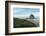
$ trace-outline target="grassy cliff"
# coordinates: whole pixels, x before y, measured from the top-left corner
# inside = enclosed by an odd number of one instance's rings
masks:
[[[17,18],[12,19],[14,20],[14,28],[18,28],[25,27],[37,27],[35,24],[26,20]]]

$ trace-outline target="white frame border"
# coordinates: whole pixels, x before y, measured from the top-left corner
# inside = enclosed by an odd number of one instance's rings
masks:
[[[24,7],[26,7],[21,4],[17,5],[19,4],[16,5],[9,3],[9,20],[8,18],[9,22],[9,33],[13,33],[17,32],[15,33],[22,32],[30,32],[39,31],[43,31],[43,22],[42,24],[43,20],[43,13],[42,9],[43,11],[43,6],[41,5],[37,6],[39,5],[35,6],[35,5],[32,7],[32,5],[30,6],[25,6],[29,8],[31,7],[32,8],[35,8],[33,7],[37,8],[40,8],[40,27],[36,27],[32,28],[34,27],[30,28],[13,28],[13,23],[12,25],[13,21],[13,7],[17,7],[15,6],[21,7],[19,6]],[[12,22],[12,23],[11,24],[11,22]],[[21,31],[21,29],[22,29],[22,30]]]

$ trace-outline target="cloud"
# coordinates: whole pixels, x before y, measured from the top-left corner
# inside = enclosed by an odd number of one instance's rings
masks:
[[[13,11],[13,16],[17,18],[25,18],[29,17],[32,13],[35,17],[36,18],[40,16],[39,14],[40,14],[39,10],[40,12],[39,8],[14,8]]]
[[[39,8],[13,8],[13,14],[25,14],[33,12],[35,13],[40,11]]]
[[[18,15],[14,15],[14,17],[19,18],[26,18],[30,16],[27,14],[18,14],[20,15],[16,14]]]

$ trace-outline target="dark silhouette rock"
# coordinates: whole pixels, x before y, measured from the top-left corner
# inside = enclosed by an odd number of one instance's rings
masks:
[[[34,19],[35,18],[33,14],[31,14],[29,18],[32,19]]]

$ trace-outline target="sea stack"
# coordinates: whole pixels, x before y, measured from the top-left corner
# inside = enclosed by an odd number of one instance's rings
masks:
[[[29,18],[32,19],[34,19],[35,18],[33,14],[31,14]]]

